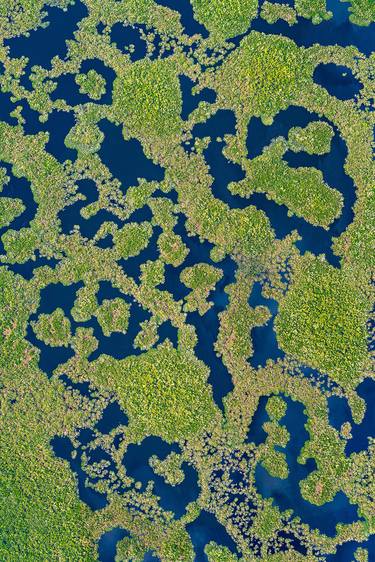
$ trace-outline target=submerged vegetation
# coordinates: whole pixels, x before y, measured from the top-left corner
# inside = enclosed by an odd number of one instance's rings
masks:
[[[337,18],[324,0],[260,3],[254,0],[129,1],[97,0],[0,0],[0,397],[0,560],[5,562],[114,560],[140,562],[154,554],[161,562],[322,561],[342,554],[363,562],[372,558],[370,537],[374,532],[374,458],[372,397],[374,160],[373,59],[332,33],[332,45],[304,42],[298,27],[319,29]],[[372,0],[352,0],[339,7],[353,38],[370,35],[375,16]],[[342,97],[340,81],[335,97],[313,80],[316,67],[333,63],[352,72],[340,77],[348,89]],[[252,118],[264,132],[247,139]],[[280,27],[295,35],[296,41],[272,31]],[[361,85],[351,99],[347,94],[354,83]]]

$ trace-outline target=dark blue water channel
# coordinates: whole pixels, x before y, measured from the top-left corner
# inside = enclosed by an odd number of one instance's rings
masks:
[[[144,178],[148,181],[162,181],[164,178],[164,169],[145,156],[141,143],[136,139],[125,140],[122,134],[122,130],[121,126],[117,126],[106,119],[102,119],[99,123],[100,128],[105,136],[104,140],[98,153],[102,161],[116,178],[120,180],[122,188],[125,192],[126,188],[138,184],[138,179]]]
[[[331,63],[327,64],[322,63],[317,66],[314,72],[313,78],[315,82],[326,89],[330,95],[334,96],[339,99],[344,100],[353,99],[359,94],[362,87],[361,83],[355,78],[350,68],[344,66]]]
[[[180,75],[179,78],[182,97],[182,106],[181,117],[183,120],[187,120],[189,116],[198,106],[201,101],[204,101],[210,103],[214,103],[216,100],[216,92],[209,88],[203,88],[200,92],[196,94],[192,94],[192,88],[197,84],[188,77],[184,75]]]
[[[105,494],[101,493],[86,485],[87,475],[83,470],[81,466],[83,450],[81,448],[75,449],[71,441],[68,437],[60,437],[56,436],[51,440],[51,444],[54,454],[58,457],[69,462],[71,470],[73,471],[77,479],[79,498],[93,510],[103,509],[108,503]],[[76,455],[72,455],[73,451],[75,451]]]
[[[160,498],[160,505],[165,510],[173,512],[176,518],[180,518],[185,512],[187,505],[198,498],[199,493],[198,478],[196,470],[186,462],[182,463],[181,467],[184,473],[184,479],[181,484],[173,486],[165,482],[164,478],[156,474],[148,463],[151,456],[156,455],[159,459],[164,460],[171,452],[182,453],[178,444],[168,444],[160,438],[155,436],[146,437],[140,444],[133,444],[129,445],[123,459],[123,463],[126,469],[127,474],[135,480],[142,483],[141,491],[144,491],[149,481],[154,483],[153,493]]]
[[[366,407],[364,418],[361,423],[356,424],[353,419],[350,407],[346,398],[337,396],[332,396],[328,398],[329,421],[331,425],[339,431],[343,423],[348,422],[352,425],[351,431],[352,437],[348,441],[345,450],[347,455],[365,450],[368,446],[370,437],[375,438],[375,410],[373,406],[375,399],[375,382],[372,378],[367,378],[358,385],[356,390],[357,394],[365,401]]]
[[[145,40],[141,38],[140,28],[122,24],[123,23],[115,23],[111,29],[111,42],[115,43],[118,49],[129,54],[132,62],[145,58],[147,51],[147,45]],[[133,46],[133,52],[129,51],[129,46]]]
[[[301,518],[302,522],[306,523],[313,529],[317,529],[328,536],[335,536],[337,523],[350,523],[358,520],[357,506],[350,504],[346,495],[341,491],[336,494],[333,500],[321,506],[313,505],[302,497],[299,483],[317,468],[314,459],[308,459],[304,465],[297,462],[298,457],[305,442],[310,438],[305,426],[307,419],[303,404],[292,400],[288,397],[284,397],[287,404],[287,413],[280,421],[286,427],[291,437],[285,448],[278,447],[279,450],[285,453],[289,471],[288,477],[284,479],[271,476],[261,464],[257,465],[255,472],[255,483],[258,490],[264,498],[272,498],[274,502],[281,511],[292,509],[295,515]],[[259,401],[258,409],[250,426],[247,440],[259,444],[264,441],[265,433],[262,427],[264,423],[268,418],[265,408],[267,402],[264,398]]]
[[[48,7],[46,21],[50,24],[46,27],[41,27],[31,31],[28,37],[25,35],[5,40],[5,45],[10,47],[10,56],[13,58],[18,58],[25,55],[29,58],[28,69],[35,65],[39,65],[45,68],[49,68],[51,59],[55,56],[59,56],[63,60],[67,54],[67,50],[66,41],[73,38],[79,22],[89,14],[87,8],[80,0],[76,0],[74,4],[69,6],[66,12],[56,7]]]
[[[56,308],[61,308],[71,324],[73,334],[79,326],[92,328],[94,337],[98,340],[98,348],[89,355],[89,361],[95,361],[102,353],[118,359],[122,359],[130,355],[138,355],[144,352],[138,348],[134,347],[134,341],[141,328],[140,323],[151,318],[151,314],[134,300],[116,289],[108,282],[100,282],[97,298],[99,306],[105,299],[120,297],[130,304],[130,311],[129,324],[126,333],[115,332],[105,337],[96,317],[84,322],[76,322],[71,313],[78,290],[84,284],[80,282],[67,286],[61,283],[51,284],[41,290],[40,297],[40,304],[35,314],[31,315],[27,330],[27,339],[40,350],[39,367],[50,377],[58,366],[64,363],[74,355],[72,347],[52,347],[37,338],[30,323],[38,318],[40,314],[51,314]],[[166,326],[161,330],[162,334],[164,329],[164,339],[171,336],[171,341],[176,342],[176,337],[172,330],[165,332]]]
[[[214,263],[210,257],[210,252],[214,245],[206,241],[200,241],[199,236],[188,236],[185,225],[186,219],[181,213],[174,229],[175,234],[179,235],[189,250],[187,257],[181,266],[176,267],[166,264],[165,269],[165,281],[157,287],[160,289],[169,291],[173,296],[175,300],[181,300],[188,295],[190,290],[180,281],[180,274],[185,268],[200,263],[207,263],[222,270],[223,276],[209,296],[209,300],[214,304],[202,317],[198,312],[187,312],[187,322],[195,327],[198,340],[195,350],[196,356],[206,364],[210,370],[208,381],[212,386],[215,403],[224,411],[223,398],[234,388],[231,377],[221,358],[215,352],[214,345],[218,337],[219,325],[219,313],[224,310],[228,303],[228,296],[225,290],[227,285],[234,282],[235,278],[236,264],[231,258],[227,257],[219,263]]]
[[[195,552],[195,562],[208,562],[208,558],[204,551],[205,546],[210,542],[213,541],[219,545],[227,547],[234,554],[239,555],[235,541],[231,538],[226,529],[217,519],[215,515],[205,510],[202,510],[198,518],[186,525],[186,529],[190,536]]]
[[[313,24],[311,20],[299,17],[297,23],[291,26],[285,21],[279,20],[273,24],[269,24],[264,20],[259,17],[252,22],[250,29],[262,32],[268,34],[282,35],[291,38],[298,46],[309,47],[316,43],[323,45],[339,45],[344,47],[352,45],[357,47],[361,52],[368,56],[374,50],[375,36],[375,22],[366,27],[355,25],[349,21],[348,6],[336,0],[327,0],[327,9],[332,11],[334,17],[317,25]],[[244,36],[250,32],[248,32],[231,40],[237,45]]]
[[[101,537],[98,543],[98,556],[100,562],[114,562],[116,555],[117,543],[126,537],[131,537],[130,533],[126,530],[119,527],[116,527],[104,533]]]
[[[367,550],[368,554],[368,562],[375,560],[375,535],[371,535],[368,540],[360,543],[355,541],[349,541],[343,544],[338,546],[335,554],[328,554],[325,560],[328,562],[346,562],[354,560],[354,555],[357,549],[361,547]]]

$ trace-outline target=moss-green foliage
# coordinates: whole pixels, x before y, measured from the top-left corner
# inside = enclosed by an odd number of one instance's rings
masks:
[[[75,82],[79,85],[79,89],[80,93],[88,95],[91,99],[95,100],[99,100],[105,92],[105,88],[106,82],[104,78],[94,70],[90,69],[86,74],[79,74],[75,76]]]
[[[366,347],[365,323],[370,309],[368,275],[372,265],[373,219],[372,116],[368,110],[372,95],[372,61],[348,46],[300,48],[286,37],[250,32],[236,46],[224,40],[247,30],[257,10],[257,1],[191,0],[195,15],[210,31],[208,39],[184,34],[179,13],[149,0],[83,0],[90,16],[82,21],[63,61],[57,57],[46,69],[34,68],[27,90],[23,85],[29,74],[26,58],[12,59],[12,48],[0,48],[0,92],[13,97],[18,127],[0,122],[0,159],[12,167],[12,174],[28,180],[38,210],[28,227],[3,232],[4,262],[21,264],[32,258],[34,268],[14,268],[18,275],[0,267],[0,561],[97,561],[97,541],[104,531],[120,526],[132,536],[117,544],[117,560],[140,561],[152,549],[163,562],[193,562],[195,554],[185,525],[198,517],[201,508],[215,513],[237,543],[243,560],[253,559],[252,540],[261,540],[260,559],[280,562],[316,559],[315,553],[333,554],[337,544],[353,539],[360,545],[373,530],[372,448],[346,458],[345,441],[349,436],[349,424],[340,433],[328,423],[326,396],[306,377],[296,376],[297,363],[305,362],[325,372],[342,385],[357,424],[365,407],[354,388],[370,370]],[[247,179],[228,188],[244,196],[261,190],[315,224],[327,226],[340,211],[341,197],[324,183],[317,170],[290,170],[282,158],[288,149],[322,155],[330,149],[332,123],[348,146],[345,171],[354,179],[357,197],[354,221],[333,245],[344,259],[337,270],[309,254],[301,258],[294,233],[282,240],[275,238],[266,215],[252,206],[234,210],[213,195],[211,174],[203,155],[209,138],[198,140],[192,153],[185,150],[195,123],[203,122],[218,109],[235,110],[237,133],[225,136],[225,155],[244,169]],[[319,506],[330,500],[342,489],[364,519],[338,528],[336,537],[327,537],[309,529],[290,511],[281,517],[271,500],[264,502],[254,486],[254,470],[259,462],[273,475],[283,478],[289,473],[283,449],[290,438],[282,422],[285,409],[284,394],[305,404],[309,437],[298,460],[315,459],[317,467],[300,485],[303,498]],[[153,434],[180,444],[181,454],[151,459],[152,468],[172,486],[182,482],[181,462],[191,462],[198,472],[201,494],[179,521],[164,512],[151,488],[145,492],[131,482],[121,461],[127,445]],[[95,443],[111,454],[115,468],[111,485],[104,477],[104,464],[82,460],[89,474],[102,471],[97,489],[108,490],[109,507],[93,512],[79,499],[76,481],[67,461],[56,459],[49,444],[54,435],[69,436],[75,444],[79,430],[94,427]],[[103,118],[123,127],[124,138],[139,137],[146,156],[162,166],[166,177],[161,183],[140,180],[126,191],[96,155],[104,137],[97,125]],[[207,312],[210,293],[219,281],[230,302],[218,316],[219,330],[212,350],[219,354],[235,388],[224,399],[224,414],[214,404],[207,365],[196,358],[197,331],[187,311]],[[69,111],[65,100],[50,100],[58,79],[69,73],[92,101],[74,107],[75,124],[62,142],[77,151],[76,157],[62,164],[48,152],[48,132],[27,135],[28,104],[45,122],[52,111]],[[292,104],[321,115],[324,121],[291,130],[288,139],[278,139],[251,163],[246,156],[246,130],[253,114],[269,125],[278,112]],[[251,365],[253,327],[264,324],[271,315],[267,307],[250,307],[249,296],[255,281],[262,281],[263,294],[279,301],[276,330],[287,357],[255,369]],[[93,329],[84,324],[97,315],[104,335],[128,329],[130,301],[149,312],[133,342],[135,353],[120,361],[103,354],[94,362],[89,359],[99,344]],[[0,0],[0,36],[19,35],[38,26],[47,6],[67,6],[70,0]],[[91,238],[83,238],[79,229],[63,235],[60,211],[81,198],[76,191],[79,180],[94,180],[99,197],[80,211],[83,219],[98,218],[101,210],[112,212],[122,223],[105,221]],[[359,100],[339,100],[312,82],[313,71],[320,62],[348,65],[363,84]],[[77,325],[73,333],[61,309],[35,318],[42,288],[54,283],[81,283],[71,313]],[[271,22],[280,17],[292,25],[298,13],[316,22],[329,16],[324,1],[297,0],[294,7],[264,1],[260,15]],[[120,22],[134,24],[147,44],[146,58],[132,64],[130,52],[111,43],[111,27]],[[197,91],[207,86],[217,92],[217,103],[204,102],[185,122],[181,118],[180,74],[195,80]],[[104,406],[115,399],[130,418],[117,445],[113,440],[117,429],[104,436],[95,428]],[[49,345],[68,345],[74,355],[49,378],[38,367],[40,339]],[[99,104],[105,89],[104,79],[94,71],[80,75],[83,60],[98,58],[116,73],[112,104]],[[245,439],[260,396],[267,396],[266,441],[257,447]],[[140,279],[127,275],[125,258],[139,255],[155,233],[161,255],[140,265]],[[298,534],[308,553],[302,557],[287,544],[287,553],[268,554],[279,529]],[[198,261],[195,240],[184,242],[173,230],[180,215],[185,215],[187,233],[201,237],[217,267]],[[179,267],[180,279],[190,290],[185,302],[159,287],[172,267]],[[0,228],[8,225],[24,208],[18,199],[0,198]],[[373,18],[371,2],[351,0],[353,22],[365,24]],[[210,562],[238,560],[227,548],[211,543],[205,547]],[[177,332],[177,349],[167,340],[157,348],[159,327],[168,320]],[[63,385],[63,372],[75,382],[90,382],[90,399]],[[102,282],[109,283],[123,298],[97,303]],[[226,499],[237,486],[231,477],[238,468],[246,482],[234,505]],[[128,222],[133,212],[148,205],[153,219],[142,224]],[[231,281],[221,275],[221,259],[227,263],[230,253],[237,270]],[[7,180],[7,169],[0,167],[0,191]],[[34,346],[25,338],[31,326],[37,338]],[[39,265],[44,257],[58,259],[58,265]],[[109,233],[114,246],[98,244]]]
[[[185,476],[183,471],[181,468],[181,464],[182,460],[180,455],[172,451],[165,459],[161,460],[156,457],[151,457],[150,463],[155,473],[164,477],[165,481],[169,484],[174,486],[179,484],[183,481]]]
[[[290,25],[297,23],[297,18],[295,10],[287,4],[279,3],[275,3],[266,1],[262,4],[261,11],[261,17],[266,21],[271,24],[275,23],[279,19],[286,21]]]
[[[182,105],[180,87],[176,71],[173,65],[167,60],[156,61],[142,60],[124,69],[124,74],[115,79],[113,91],[113,110],[116,118],[124,122],[127,131],[132,135],[152,141],[156,139],[164,140],[177,134],[180,126],[180,116]]]
[[[216,284],[222,277],[222,271],[208,264],[202,263],[185,269],[181,272],[180,279],[188,288],[192,289],[191,293],[186,298],[185,310],[190,311],[198,310],[200,314],[204,314],[208,310],[210,306],[207,302],[207,299],[211,290],[213,290]]]
[[[196,17],[211,33],[217,40],[222,41],[241,34],[245,32],[248,28],[252,19],[256,16],[258,5],[257,0],[243,0],[239,2],[235,0],[192,0],[192,3]]]
[[[177,560],[182,560],[188,562],[193,562],[195,556],[189,535],[188,534],[179,521],[177,521],[170,529],[166,540],[163,544],[158,554],[161,560],[165,560],[167,562],[174,562]]]
[[[272,536],[278,529],[280,527],[281,519],[280,513],[278,509],[272,505],[272,500],[265,500],[263,508],[258,511],[253,524],[255,533],[262,539],[264,540]]]
[[[350,11],[350,18],[351,22],[357,25],[368,26],[370,23],[375,21],[375,3],[371,0],[345,0],[350,2],[349,13]]]
[[[367,357],[366,328],[367,306],[366,301],[359,291],[341,271],[307,254],[301,261],[289,290],[280,304],[279,314],[275,322],[278,340],[282,349],[300,360],[325,373],[344,386],[353,387],[360,378]]]
[[[324,20],[328,19],[332,17],[331,13],[327,11],[326,6],[326,0],[295,0],[295,8],[298,15],[307,19],[311,19],[314,24],[319,24]]]
[[[215,83],[219,93],[220,99],[248,114],[252,113],[266,117],[273,117],[280,109],[288,107],[293,98],[310,78],[310,71],[304,60],[303,52],[290,40],[284,37],[274,35],[269,36],[256,32],[251,32],[242,42],[240,47],[229,57],[217,73]],[[231,87],[235,81],[237,88]]]
[[[115,390],[122,405],[129,415],[130,422],[135,425],[139,434],[152,434],[159,435],[168,441],[178,440],[201,432],[208,427],[215,414],[215,409],[210,388],[207,384],[208,371],[203,363],[166,345],[162,345],[139,356],[131,356],[119,361],[103,356],[90,366],[93,380],[102,385]]]
[[[319,121],[312,121],[305,128],[295,127],[290,129],[288,136],[288,142],[291,149],[296,152],[305,151],[309,154],[324,154],[330,152],[331,143],[334,133],[331,126],[328,123]]]
[[[136,538],[130,537],[126,537],[117,543],[116,552],[115,562],[142,562],[144,558],[145,550],[141,544]]]
[[[124,333],[127,331],[130,314],[130,305],[121,298],[120,297],[111,300],[105,299],[96,311],[96,316],[99,323],[105,336],[109,336],[112,332],[120,332]]]
[[[114,234],[113,239],[117,255],[120,257],[125,258],[138,255],[147,246],[152,234],[152,226],[146,222],[141,223],[127,223],[119,230]]]
[[[238,184],[231,184],[230,188],[232,192],[246,196],[253,190],[265,192],[279,204],[284,204],[295,214],[304,218],[313,224],[328,227],[333,220],[339,215],[342,205],[342,196],[337,190],[329,187],[324,181],[322,172],[315,168],[292,168],[282,159],[286,149],[286,142],[280,138],[275,141],[258,157],[248,164],[248,176],[244,181]]]
[[[183,263],[188,253],[188,249],[182,240],[180,236],[171,231],[168,232],[163,232],[159,237],[158,242],[158,246],[160,253],[161,258],[165,263],[170,264],[176,267]]]
[[[45,4],[44,0],[0,0],[0,27],[1,35],[10,36],[14,34],[23,34],[40,25],[42,18],[42,11],[41,11]],[[68,0],[62,0],[58,2],[61,8],[68,6]]]
[[[209,562],[238,562],[238,557],[234,554],[226,547],[219,545],[212,541],[206,545],[204,550],[208,558]]]
[[[70,426],[72,413],[68,413],[59,387],[47,379],[46,375],[38,370],[35,350],[24,338],[28,317],[36,308],[38,304],[34,291],[27,282],[2,268],[0,274],[0,370],[2,382],[0,448],[0,559],[8,562],[58,560],[80,560],[87,562],[95,560],[95,545],[94,536],[96,524],[88,508],[79,500],[73,475],[68,466],[53,455],[48,441],[57,433],[62,432],[63,425]]]
[[[276,421],[280,421],[283,416],[285,415],[286,411],[286,403],[281,396],[273,396],[268,399],[266,406],[266,410],[271,420]]]
[[[33,328],[37,337],[48,345],[55,346],[68,346],[70,341],[71,331],[71,327],[69,319],[64,315],[64,311],[60,308],[57,308],[52,314],[41,314],[38,319],[33,325]]]
[[[100,148],[102,142],[104,138],[104,135],[97,125],[88,122],[84,120],[81,120],[70,130],[65,140],[65,143],[67,147],[74,149],[84,154],[97,152]]]
[[[22,228],[19,230],[8,230],[1,237],[7,257],[7,261],[11,263],[17,262],[22,263],[33,257],[37,236],[28,228]]]
[[[25,208],[25,207],[21,200],[13,198],[7,197],[0,197],[0,228],[2,228],[9,225],[13,220],[15,218],[21,214]]]

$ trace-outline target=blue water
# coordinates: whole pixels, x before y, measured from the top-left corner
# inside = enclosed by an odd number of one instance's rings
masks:
[[[267,433],[263,428],[264,423],[270,420],[266,409],[266,407],[269,397],[270,396],[261,396],[259,399],[258,405],[256,410],[251,421],[248,432],[246,438],[246,443],[254,443],[257,447],[262,443],[264,443],[267,437]]]
[[[145,490],[147,483],[151,480],[154,484],[154,494],[160,497],[160,504],[162,508],[168,511],[172,511],[177,519],[185,513],[186,507],[189,503],[196,500],[199,494],[198,477],[196,470],[184,461],[181,466],[185,476],[183,482],[175,486],[171,486],[165,482],[164,478],[154,473],[148,462],[151,456],[155,455],[161,459],[165,459],[170,452],[180,453],[182,449],[176,444],[168,444],[159,437],[151,436],[146,438],[139,444],[133,444],[129,445],[123,459],[123,463],[126,469],[127,474],[136,481],[140,481],[143,484],[141,490]]]
[[[4,93],[0,91],[0,120],[12,126],[17,125],[17,119],[10,116],[10,113],[15,110],[15,104],[11,100],[11,93]],[[3,72],[0,73],[3,74]]]
[[[271,125],[264,125],[261,119],[257,117],[252,117],[249,122],[247,132],[247,137],[246,144],[249,158],[254,159],[262,153],[264,148],[268,146],[274,138],[281,136],[287,138],[289,131],[292,127],[298,127],[305,128],[311,122],[321,120],[318,114],[311,112],[304,108],[299,106],[290,106],[285,110],[281,110],[275,117]]]
[[[156,345],[159,345],[168,339],[172,342],[173,347],[177,349],[178,343],[178,332],[177,328],[172,325],[171,321],[168,320],[162,323],[158,328],[158,334],[159,338]]]
[[[74,161],[76,158],[76,151],[67,147],[64,142],[66,137],[75,124],[75,117],[73,112],[58,111],[54,110],[49,116],[46,125],[46,129],[49,134],[49,140],[46,145],[46,150],[56,158],[61,164],[68,160]]]
[[[148,260],[152,260],[153,261],[157,260],[160,254],[157,244],[160,235],[162,230],[158,225],[153,228],[153,233],[151,237],[147,246],[136,256],[125,258],[120,259],[117,263],[121,266],[125,274],[131,277],[139,284],[140,279],[141,269],[141,265]]]
[[[365,548],[368,553],[368,561],[371,562],[375,559],[375,535],[371,535],[369,539],[360,543],[353,541],[349,541],[337,547],[336,553],[327,555],[326,560],[328,562],[346,562],[354,560],[354,555],[356,550],[360,547]]]
[[[111,42],[116,44],[117,48],[123,52],[127,52],[130,56],[132,62],[142,59],[146,56],[147,50],[147,44],[141,37],[140,29],[120,23],[116,23],[111,30]],[[131,53],[129,53],[129,48],[132,44],[135,50]]]
[[[365,401],[366,408],[362,422],[358,424],[354,422],[349,404],[345,397],[335,396],[328,397],[328,405],[329,421],[332,426],[339,431],[343,423],[348,422],[352,425],[351,432],[352,436],[348,441],[346,445],[345,452],[348,456],[353,453],[358,453],[368,448],[368,441],[370,437],[375,438],[375,411],[373,407],[375,396],[375,381],[369,377],[360,383],[356,389],[357,394]]]
[[[69,6],[68,10],[64,12],[60,9],[56,7],[51,7],[47,8],[47,17],[45,21],[49,21],[49,25],[45,28],[40,27],[36,30],[32,30],[29,37],[25,36],[21,36],[5,40],[5,45],[10,47],[10,56],[13,58],[18,58],[26,54],[29,59],[28,68],[34,65],[39,65],[45,68],[50,68],[50,61],[54,56],[58,56],[63,60],[67,53],[66,41],[73,38],[80,20],[87,16],[88,12],[87,8],[80,0],[76,0],[74,4]]]
[[[199,123],[195,124],[192,130],[192,134],[194,138],[202,138],[209,136],[213,139],[217,137],[221,137],[227,134],[236,134],[236,118],[234,113],[232,110],[220,109],[203,123]]]
[[[87,486],[86,485],[87,474],[81,468],[82,451],[80,448],[74,449],[71,440],[67,437],[61,437],[55,436],[51,441],[51,445],[54,453],[56,456],[69,462],[71,470],[74,472],[77,478],[78,492],[80,499],[90,507],[94,511],[105,508],[108,503],[105,494],[99,492]],[[74,450],[77,452],[76,456],[73,458],[72,454]]]
[[[330,63],[328,64],[319,64],[316,68],[313,76],[314,82],[325,88],[329,94],[339,99],[344,100],[352,99],[357,95],[358,95],[362,87],[361,83],[355,78],[350,68],[340,65]]]
[[[16,274],[20,275],[26,280],[31,280],[35,274],[35,270],[41,267],[47,266],[53,269],[56,267],[60,260],[52,258],[48,258],[41,256],[38,250],[36,250],[35,255],[35,259],[30,259],[25,262],[21,264],[19,263],[9,264],[0,262],[0,266],[5,266],[9,270]]]
[[[108,434],[114,429],[121,425],[128,425],[128,419],[127,415],[123,412],[120,406],[117,402],[111,402],[105,409],[102,414],[101,419],[97,422],[95,427],[100,433],[104,434]]]
[[[347,444],[345,452],[349,455],[354,452],[357,453],[368,448],[368,437],[375,437],[375,411],[374,407],[375,393],[375,380],[367,378],[357,387],[356,391],[361,398],[366,402],[366,409],[364,417],[361,423],[352,425],[352,438]]]
[[[149,159],[144,154],[141,143],[136,139],[125,140],[122,134],[122,127],[114,124],[103,118],[99,123],[100,128],[104,134],[105,138],[98,153],[102,161],[116,178],[120,180],[122,189],[125,193],[126,188],[138,184],[138,179],[143,178],[149,181],[162,181],[164,177],[164,171],[162,167],[155,164]]]
[[[179,78],[182,97],[182,106],[181,117],[183,120],[187,120],[189,116],[198,106],[201,101],[205,101],[209,103],[214,103],[216,100],[216,93],[214,90],[207,88],[202,89],[199,93],[192,95],[192,89],[196,83],[188,77],[184,75],[180,75]]]
[[[40,295],[40,303],[36,312],[30,316],[30,322],[38,319],[40,314],[50,314],[58,308],[62,308],[64,312],[74,327],[75,323],[72,317],[71,312],[76,295],[77,290],[84,284],[78,283],[68,286],[66,286],[61,283],[51,284],[41,290]],[[40,350],[39,367],[48,377],[52,376],[53,372],[59,365],[64,363],[74,356],[74,351],[70,346],[66,347],[54,347],[47,345],[36,337],[30,323],[27,328],[26,339]]]
[[[374,49],[375,23],[367,27],[357,26],[351,23],[348,18],[347,6],[341,6],[337,0],[327,1],[327,9],[333,10],[334,17],[330,20],[324,21],[318,25],[314,25],[311,21],[300,17],[295,25],[289,26],[287,22],[280,20],[273,24],[269,24],[260,18],[253,20],[250,29],[262,32],[268,34],[273,34],[282,35],[291,38],[298,46],[309,47],[316,43],[323,45],[339,45],[344,47],[352,45],[357,47],[361,52],[368,56]],[[231,40],[237,45],[240,41],[243,35]]]
[[[100,562],[114,562],[116,554],[117,543],[126,537],[130,537],[131,536],[129,532],[119,527],[116,527],[111,530],[104,533],[99,540],[98,545],[98,554]]]
[[[201,242],[198,236],[188,236],[185,225],[186,219],[181,213],[174,229],[175,234],[179,235],[189,250],[189,253],[181,266],[176,267],[166,264],[165,269],[165,281],[157,287],[161,290],[166,290],[170,292],[175,300],[181,300],[188,295],[190,290],[181,282],[180,275],[184,268],[200,263],[207,263],[221,269],[223,273],[223,277],[209,296],[209,300],[213,302],[213,306],[201,317],[198,312],[188,312],[187,317],[187,322],[194,325],[198,338],[198,342],[195,348],[195,355],[209,367],[210,373],[208,381],[212,386],[215,403],[224,411],[223,399],[233,388],[232,379],[221,358],[216,355],[214,345],[218,337],[219,323],[218,315],[228,303],[228,296],[225,292],[225,287],[229,284],[234,282],[236,267],[235,262],[229,257],[217,264],[212,261],[210,254],[213,245],[207,241]]]
[[[61,222],[61,229],[64,234],[69,234],[75,225],[80,225],[80,229],[86,221],[81,215],[80,212],[82,208],[98,199],[98,190],[94,180],[79,180],[76,184],[78,188],[76,193],[84,196],[85,199],[79,200],[72,204],[65,207],[57,214]]]
[[[335,536],[337,523],[350,523],[358,520],[357,507],[349,503],[347,496],[341,491],[336,494],[333,500],[321,506],[316,506],[302,498],[299,483],[303,480],[317,467],[314,459],[308,459],[305,465],[299,464],[297,459],[304,444],[309,437],[308,433],[304,426],[307,420],[303,404],[286,397],[287,413],[281,421],[286,427],[290,435],[290,439],[285,449],[279,448],[285,453],[289,471],[288,477],[284,479],[271,476],[261,464],[257,465],[255,472],[255,485],[264,498],[272,498],[274,502],[281,511],[292,509],[295,516],[299,516],[303,522],[308,524],[312,529],[317,529],[328,536]]]
[[[151,317],[150,313],[137,303],[124,294],[120,293],[121,298],[130,304],[130,313],[128,329],[125,334],[117,332],[112,333],[109,337],[104,335],[96,319],[84,324],[93,328],[95,337],[97,338],[99,343],[97,348],[89,357],[89,361],[94,361],[102,354],[106,354],[118,359],[122,359],[130,355],[138,355],[143,352],[139,348],[135,348],[133,344],[135,338],[141,329],[140,324]],[[108,285],[101,284],[97,296],[99,304],[108,296]],[[117,290],[115,289],[115,293],[117,296]]]
[[[202,510],[198,518],[193,522],[186,525],[186,529],[189,534],[192,541],[195,553],[195,562],[208,562],[208,558],[204,551],[205,546],[210,542],[213,541],[220,545],[227,547],[231,552],[238,555],[239,554],[235,542],[230,536],[225,528],[216,518],[212,513]]]

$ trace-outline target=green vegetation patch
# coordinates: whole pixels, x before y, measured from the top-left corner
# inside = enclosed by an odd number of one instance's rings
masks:
[[[375,21],[375,2],[372,0],[343,0],[350,2],[349,13],[350,11],[350,21],[356,25],[368,26],[371,23]]]
[[[270,24],[272,24],[279,20],[284,20],[290,25],[294,25],[297,21],[297,16],[295,11],[292,7],[287,4],[280,3],[276,3],[265,1],[262,5],[260,14],[262,18]]]
[[[287,146],[285,140],[280,138],[275,141],[258,157],[247,164],[248,176],[244,181],[229,186],[232,193],[238,193],[242,196],[249,196],[253,190],[267,193],[277,203],[286,205],[291,212],[315,225],[326,227],[339,215],[342,207],[342,197],[338,190],[329,187],[324,181],[322,171],[312,167],[291,168],[283,159]]]
[[[273,35],[267,35],[253,31],[241,41],[241,46],[228,58],[216,74],[215,87],[219,93],[220,98],[228,104],[238,108],[245,116],[253,114],[267,118],[271,118],[281,109],[287,109],[294,97],[298,96],[307,83],[311,81],[311,69],[305,61],[303,49],[298,48],[294,42],[285,37]],[[234,89],[233,84],[238,85]]]
[[[116,231],[113,237],[116,252],[120,257],[125,258],[136,256],[145,248],[146,248],[152,235],[152,227],[149,222],[135,223],[126,223],[120,230]]]
[[[6,197],[0,197],[0,228],[3,228],[7,226],[18,216],[26,209],[21,199]]]
[[[176,234],[172,231],[168,231],[162,233],[159,237],[158,241],[158,245],[160,252],[160,257],[165,263],[173,265],[175,267],[177,267],[183,263],[189,251],[185,244],[183,242],[180,236]]]
[[[208,264],[202,263],[184,269],[181,273],[180,278],[185,285],[193,291],[186,297],[185,311],[192,311],[197,310],[203,315],[210,308],[210,304],[207,301],[210,291],[213,290],[217,282],[221,279],[223,275],[221,270]]]
[[[258,0],[192,0],[195,16],[210,32],[215,39],[221,41],[225,40],[243,33],[247,30],[252,20],[256,17],[258,6]]]
[[[182,100],[179,82],[175,67],[167,60],[152,61],[145,59],[126,67],[123,76],[118,76],[114,82],[113,95],[113,110],[116,118],[124,122],[126,130],[129,134],[152,142],[156,138],[165,139],[175,136],[179,131],[181,119]]]
[[[334,380],[345,387],[354,388],[361,379],[361,374],[367,358],[366,325],[368,304],[356,286],[353,285],[341,270],[337,270],[325,262],[306,254],[300,261],[294,274],[292,283],[285,297],[281,300],[278,314],[275,321],[275,326],[279,343],[282,349],[299,360],[329,375]]]
[[[290,149],[296,152],[304,151],[310,154],[316,154],[320,155],[328,153],[331,147],[331,142],[334,135],[333,129],[328,123],[320,121],[312,121],[305,128],[297,127],[291,128],[288,135],[288,141]]]
[[[286,413],[287,406],[285,400],[280,396],[271,396],[268,400],[266,406],[266,410],[271,420],[275,421],[279,421],[283,418]]]
[[[80,93],[88,95],[91,99],[95,100],[99,100],[104,94],[106,90],[106,82],[102,75],[101,75],[91,68],[87,73],[82,74],[78,74],[75,76],[75,80],[79,88]]]
[[[332,16],[331,12],[327,11],[326,6],[326,0],[295,0],[295,8],[298,15],[307,19],[311,19],[313,24],[318,24],[325,20],[330,19]]]
[[[102,329],[104,335],[107,336],[114,332],[118,332],[125,333],[128,328],[130,313],[130,305],[120,297],[111,300],[105,299],[96,311],[96,315],[98,322]]]
[[[238,562],[238,557],[230,551],[227,547],[219,545],[212,541],[206,545],[204,550],[208,558],[209,562]]]
[[[90,364],[90,372],[94,381],[102,384],[116,392],[120,401],[140,435],[158,435],[170,442],[194,435],[207,429],[216,412],[210,388],[207,384],[208,370],[206,366],[192,356],[176,350],[169,345],[162,345],[139,356],[131,356],[119,361],[103,355],[95,362]]]
[[[50,314],[41,314],[36,322],[32,324],[35,333],[38,339],[39,339],[48,345],[56,347],[63,346],[67,347],[69,345],[71,337],[71,325],[69,319],[65,316],[64,311],[60,308],[58,308]]]

